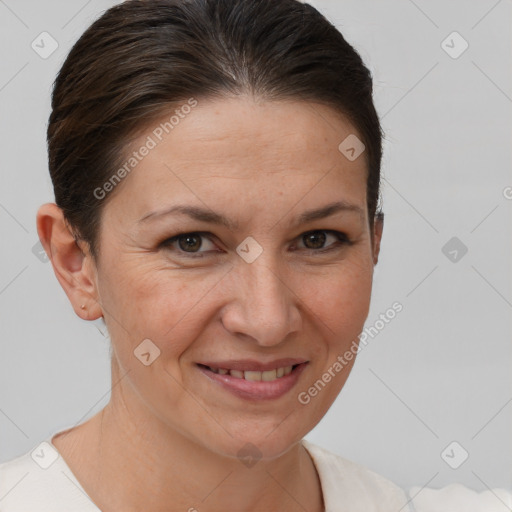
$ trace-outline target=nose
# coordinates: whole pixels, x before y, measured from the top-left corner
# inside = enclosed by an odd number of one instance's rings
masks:
[[[251,338],[254,342],[261,346],[269,347],[277,345],[287,339],[292,334],[300,331],[302,321],[299,306],[300,300],[293,292],[287,278],[278,264],[270,262],[261,255],[257,260],[250,264],[242,262],[232,274],[232,300],[224,308],[222,314],[222,322],[224,326],[230,333],[239,337]]]

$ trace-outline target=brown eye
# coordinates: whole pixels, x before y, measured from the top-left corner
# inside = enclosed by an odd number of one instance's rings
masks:
[[[189,233],[182,233],[167,239],[160,243],[160,247],[174,252],[180,255],[184,255],[192,257],[202,257],[209,252],[218,252],[214,243],[210,239],[207,233],[197,232],[193,232]]]
[[[341,232],[333,230],[317,230],[304,233],[300,238],[300,239],[304,245],[304,249],[314,252],[321,253],[340,248],[345,245],[352,245],[353,242],[348,239],[347,235]],[[329,238],[333,241],[326,246],[325,245]]]
[[[308,249],[318,249],[323,248],[324,242],[325,244],[326,237],[325,233],[320,231],[310,233],[303,236],[303,240],[305,244]]]
[[[201,235],[194,233],[190,234],[180,235],[178,239],[178,244],[181,249],[186,252],[194,252],[200,249],[202,244]]]

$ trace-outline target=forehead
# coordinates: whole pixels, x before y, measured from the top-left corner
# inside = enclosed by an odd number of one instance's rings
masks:
[[[366,193],[366,163],[364,155],[351,162],[339,151],[339,144],[349,136],[358,135],[353,125],[332,108],[316,103],[301,101],[260,101],[245,96],[235,98],[198,101],[192,109],[184,109],[175,115],[175,108],[147,127],[131,145],[126,157],[145,146],[151,147],[137,163],[123,183],[117,202],[130,204],[130,213],[141,216],[150,209],[172,201],[176,196],[185,196],[196,201],[217,196],[221,204],[229,205],[263,197],[268,198],[287,194],[291,201],[300,199],[301,194],[330,193],[330,199],[350,199],[364,204]]]
[[[255,166],[259,162],[272,162],[274,167],[254,170],[278,171],[283,170],[279,164],[287,165],[294,164],[300,170],[300,163],[304,158],[321,160],[334,154],[339,157],[338,148],[341,141],[356,130],[351,124],[332,108],[316,103],[301,101],[264,101],[242,96],[234,98],[203,101],[199,100],[197,105],[170,133],[163,136],[164,140],[158,146],[172,145],[174,150],[183,145],[195,149],[197,153],[181,152],[180,158],[194,160],[199,153],[202,159],[216,160],[220,155],[224,158],[236,157],[240,162],[252,162]],[[163,121],[169,119],[169,115],[163,115]],[[279,161],[286,156],[286,162]],[[240,170],[248,168],[244,164]]]

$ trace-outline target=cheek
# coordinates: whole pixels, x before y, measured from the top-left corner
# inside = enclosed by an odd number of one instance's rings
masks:
[[[330,344],[338,346],[348,344],[360,333],[369,312],[372,286],[372,267],[367,265],[349,265],[333,268],[321,277],[312,275],[309,279],[301,278],[301,291],[299,295],[313,316],[314,321],[324,334],[326,340],[329,340]]]
[[[207,323],[212,312],[207,307],[209,293],[215,288],[222,276],[209,273],[191,273],[169,269],[150,268],[141,264],[133,264],[110,274],[104,282],[102,297],[106,299],[105,305],[112,317],[112,322],[119,335],[116,339],[123,340],[120,349],[125,352],[132,351],[143,340],[147,338],[154,342],[161,351],[162,359],[177,359],[197,337]]]

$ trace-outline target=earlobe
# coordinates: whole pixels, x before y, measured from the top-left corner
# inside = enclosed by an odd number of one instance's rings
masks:
[[[376,216],[374,222],[373,245],[373,255],[374,265],[378,264],[378,259],[379,255],[384,223],[384,215],[385,214],[381,213]]]
[[[39,208],[37,215],[37,231],[41,242],[51,262],[55,274],[77,315],[84,320],[93,320],[102,316],[102,310],[98,300],[99,296],[95,283],[95,267],[85,246],[81,248],[77,243],[65,220],[62,210],[54,203],[46,203]]]

